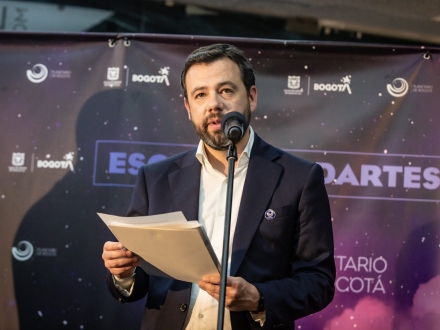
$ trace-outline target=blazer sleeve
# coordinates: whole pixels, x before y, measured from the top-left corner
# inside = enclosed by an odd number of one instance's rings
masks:
[[[144,298],[148,292],[149,282],[149,275],[143,271],[141,267],[136,268],[135,282],[132,293],[129,297],[124,297],[115,287],[111,273],[107,272],[106,284],[111,294],[120,302],[132,302]],[[127,216],[139,216],[148,215],[148,211],[149,209],[145,175],[142,167],[140,167],[137,176],[129,208],[127,212]]]
[[[301,192],[298,208],[298,217],[295,221],[295,229],[293,235],[293,251],[290,264],[290,276],[267,282],[254,284],[262,293],[265,299],[266,317],[264,329],[292,325],[294,320],[318,311],[324,308],[332,301],[334,294],[335,268],[333,236],[329,200],[324,184],[323,171],[319,164],[314,164],[311,168]]]

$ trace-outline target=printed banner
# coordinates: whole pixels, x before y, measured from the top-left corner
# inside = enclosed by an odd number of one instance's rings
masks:
[[[296,321],[297,329],[436,329],[440,323],[440,145],[437,138],[440,121],[440,48],[411,47],[182,36],[122,35],[115,41],[109,34],[34,34],[4,33],[0,36],[0,60],[3,68],[0,77],[0,149],[3,156],[0,160],[0,207],[1,221],[0,258],[4,292],[0,299],[0,328],[11,329],[139,329],[145,302],[121,305],[111,297],[105,286],[105,269],[101,258],[103,242],[114,239],[95,212],[125,215],[137,171],[142,164],[153,162],[194,147],[198,139],[187,117],[179,82],[181,69],[188,54],[200,46],[218,42],[232,43],[243,50],[255,69],[258,92],[258,108],[251,119],[252,128],[266,141],[288,152],[322,164],[332,210],[337,274],[335,299],[325,310]]]

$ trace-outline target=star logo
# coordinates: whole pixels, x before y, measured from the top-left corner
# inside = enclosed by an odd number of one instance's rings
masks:
[[[164,67],[159,70],[159,74],[164,75],[168,75],[169,73],[170,67]]]
[[[348,76],[343,77],[341,80],[342,83],[346,84],[350,84],[351,82],[351,75],[346,75]]]
[[[66,155],[64,155],[63,159],[65,159],[67,161],[73,161],[74,153],[75,152],[71,152],[67,153]]]

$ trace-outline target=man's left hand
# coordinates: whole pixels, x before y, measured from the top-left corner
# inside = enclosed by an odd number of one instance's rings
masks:
[[[256,311],[258,308],[258,302],[260,298],[260,294],[256,287],[240,277],[234,277],[228,276],[227,280],[225,298],[225,307],[231,311]],[[199,287],[217,300],[219,302],[220,290],[220,275],[210,275],[204,277],[199,283]]]

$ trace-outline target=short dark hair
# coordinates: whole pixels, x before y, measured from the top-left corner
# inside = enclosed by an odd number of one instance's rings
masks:
[[[181,75],[181,87],[185,97],[187,99],[186,83],[185,81],[187,72],[192,65],[199,64],[211,63],[224,58],[229,58],[237,64],[240,70],[242,80],[246,88],[248,95],[252,86],[255,85],[255,78],[253,69],[250,63],[244,55],[244,53],[233,45],[225,44],[212,44],[212,45],[201,47],[192,52],[188,57],[184,65]]]

